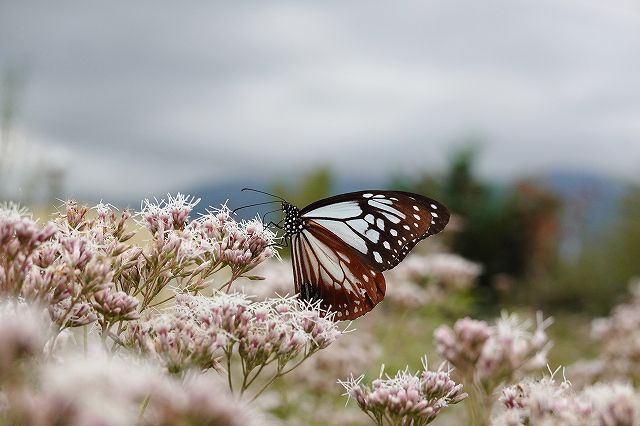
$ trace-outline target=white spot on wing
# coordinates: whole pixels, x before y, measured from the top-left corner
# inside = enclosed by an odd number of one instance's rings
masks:
[[[350,263],[350,259],[344,254],[340,252],[337,252],[338,255],[341,259],[347,263]]]
[[[384,241],[383,244],[383,245],[386,249],[390,249],[390,245],[388,241]]]
[[[303,214],[302,217],[311,218],[317,217],[337,219],[345,219],[359,216],[362,212],[362,210],[357,202],[351,201],[344,202],[341,202],[317,208]]]
[[[356,220],[351,220],[347,222],[354,229],[358,232],[362,234],[364,234],[369,227],[367,222],[361,219],[354,219]]]
[[[398,234],[397,230],[395,229],[391,229],[390,232],[392,236],[397,236]]]
[[[379,239],[380,235],[380,233],[374,229],[369,229],[365,232],[365,236],[374,243],[377,243]]]
[[[386,212],[381,212],[386,218],[394,224],[396,224],[400,222],[400,218],[397,218],[399,217],[393,215]]]
[[[378,263],[382,263],[382,258],[380,254],[376,251],[374,251],[373,254],[375,259]]]
[[[362,253],[367,253],[367,248],[365,240],[362,238],[346,224],[340,221],[316,219],[314,221],[336,235],[340,239]],[[366,230],[367,224],[362,219],[357,221],[348,221],[351,222],[359,222],[363,224]]]
[[[377,225],[379,229],[384,230],[385,228],[384,224],[384,220],[380,218],[379,217],[376,221],[376,225]]]
[[[383,198],[375,200],[380,203],[382,203],[388,205],[392,205],[393,203],[393,201],[388,199],[381,199]],[[376,198],[378,197],[373,197]]]
[[[365,219],[368,223],[373,224],[375,219],[373,215],[371,214],[367,214],[364,219]]]
[[[400,211],[392,207],[381,202],[382,200],[378,200],[370,199],[369,201],[368,199],[368,204],[379,209],[384,210],[405,220],[406,216],[406,215]]]

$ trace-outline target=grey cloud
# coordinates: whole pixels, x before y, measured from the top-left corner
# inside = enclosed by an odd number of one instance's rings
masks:
[[[488,142],[480,169],[487,175],[499,177],[565,166],[591,169],[631,177],[640,158],[640,79],[640,9],[632,2],[620,0],[611,2],[558,0],[524,1],[404,1],[390,3],[352,2],[258,2],[250,3],[207,2],[173,3],[165,2],[55,3],[5,2],[0,20],[0,65],[24,57],[31,66],[21,125],[27,133],[67,146],[74,164],[68,180],[69,189],[91,186],[99,193],[157,191],[202,179],[268,176],[284,168],[295,171],[317,164],[330,164],[343,174],[380,177],[399,169],[415,170],[441,167],[452,140],[468,134],[482,135]],[[116,171],[125,164],[133,171],[125,175]],[[93,178],[81,181],[79,177],[90,173]],[[133,172],[138,184],[129,184]]]

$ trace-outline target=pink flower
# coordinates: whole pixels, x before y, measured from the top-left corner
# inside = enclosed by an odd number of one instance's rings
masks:
[[[640,420],[640,397],[631,385],[622,383],[600,383],[586,387],[581,391],[575,391],[569,382],[565,378],[560,383],[554,379],[557,370],[540,380],[526,379],[516,385],[505,388],[500,399],[504,409],[494,418],[493,425],[554,424],[570,426],[593,425],[636,425]]]
[[[5,379],[7,374],[18,374],[16,362],[42,354],[46,339],[46,330],[49,325],[40,311],[22,302],[15,300],[5,300],[0,307],[0,380]]]
[[[462,371],[468,371],[475,368],[484,346],[491,334],[491,330],[488,324],[484,321],[479,321],[467,318],[455,322],[453,329],[443,325],[437,328],[434,333],[434,337],[436,342],[438,351],[443,358]]]
[[[354,398],[361,409],[381,425],[384,419],[392,424],[426,424],[434,420],[437,415],[446,407],[457,403],[465,399],[468,395],[462,391],[462,385],[454,382],[450,377],[451,370],[445,369],[443,364],[435,371],[429,371],[425,356],[423,360],[423,371],[416,374],[411,374],[408,369],[398,371],[394,377],[388,376],[374,380],[370,386],[360,384],[364,375],[339,382],[346,390],[345,396]]]
[[[99,313],[108,321],[113,322],[123,320],[132,320],[137,319],[141,316],[137,310],[139,302],[135,297],[131,296],[124,292],[120,291],[114,291],[110,289],[106,289],[95,293],[93,297],[92,305],[95,311]]]
[[[138,214],[141,218],[140,223],[148,229],[155,236],[162,236],[166,231],[173,230],[183,230],[187,225],[190,213],[193,209],[201,200],[194,197],[179,193],[174,197],[169,193],[166,200],[152,202],[148,199],[143,200],[141,210]]]
[[[550,319],[543,319],[542,314],[537,313],[535,329],[529,320],[522,321],[516,314],[508,314],[504,311],[501,316],[492,327],[483,321],[478,321],[467,318],[457,321],[452,329],[447,326],[442,326],[437,329],[434,334],[439,354],[458,369],[470,381],[475,374],[484,379],[491,379],[494,384],[506,378],[510,378],[519,372],[537,369],[546,366],[547,353],[551,345],[545,330],[551,323]]]

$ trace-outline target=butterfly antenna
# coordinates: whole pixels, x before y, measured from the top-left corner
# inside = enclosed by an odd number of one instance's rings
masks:
[[[283,199],[283,198],[273,194],[268,193],[264,191],[259,190],[250,188],[244,188],[240,191],[251,191],[264,194],[272,197],[277,198],[282,201],[287,201]]]
[[[252,204],[239,207],[233,210],[232,209],[232,214],[234,214],[239,210],[246,208],[251,207],[268,204],[274,203],[278,203],[281,201],[275,200],[271,201],[270,201]]]

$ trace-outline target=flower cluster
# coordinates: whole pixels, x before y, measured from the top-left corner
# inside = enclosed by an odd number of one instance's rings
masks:
[[[31,377],[13,388],[7,395],[7,405],[2,408],[3,418],[10,419],[10,424],[29,424],[39,426],[55,424],[106,424],[113,425],[146,424],[160,425],[193,424],[255,425],[261,423],[255,415],[251,415],[251,410],[234,398],[215,377],[208,375],[189,376],[183,381],[164,375],[157,368],[141,360],[128,357],[110,357],[98,352],[87,355],[67,354],[64,363],[49,362],[31,370]]]
[[[491,335],[492,331],[489,325],[484,321],[475,320],[467,317],[457,321],[452,328],[445,326],[440,327],[434,332],[438,350],[441,356],[457,368],[463,375],[472,374],[475,370],[484,348],[485,344]]]
[[[107,249],[113,249],[112,241],[107,241],[96,220],[89,223],[85,219],[88,208],[80,207],[70,201],[55,220],[41,228],[28,216],[21,211],[14,209],[0,209],[0,221],[10,240],[3,241],[0,245],[0,251],[17,249],[16,256],[10,253],[0,257],[6,264],[1,269],[8,280],[3,293],[16,296],[41,303],[48,307],[53,320],[61,330],[66,327],[86,324],[97,319],[90,303],[94,293],[113,286],[113,272],[110,259],[106,253]],[[120,233],[119,238],[130,238]]]
[[[640,282],[631,282],[630,289],[632,297],[630,301],[616,306],[609,317],[593,320],[591,328],[591,336],[593,340],[600,343],[602,348],[598,359],[578,362],[570,368],[571,375],[575,378],[574,382],[584,385],[601,380],[633,380],[636,384],[640,383]]]
[[[299,301],[294,297],[279,297],[256,301],[242,294],[213,290],[213,296],[207,298],[213,275],[226,268],[230,276],[223,287],[227,288],[240,277],[257,278],[246,274],[269,257],[278,256],[273,247],[275,235],[258,220],[235,221],[226,205],[192,220],[190,216],[198,200],[180,194],[158,202],[145,201],[139,213],[133,215],[102,202],[93,209],[68,201],[48,225],[40,225],[14,204],[0,209],[0,295],[6,304],[0,306],[0,386],[3,390],[0,417],[13,424],[256,424],[256,416],[246,417],[247,409],[220,388],[220,376],[226,376],[229,389],[243,395],[250,388],[255,399],[277,378],[289,373],[317,352],[330,346],[342,333],[333,320],[333,313],[323,311],[319,305]],[[137,237],[145,233],[148,240],[139,246]],[[144,227],[136,229],[132,217]],[[81,332],[72,328],[85,326]]]
[[[51,316],[61,329],[86,325],[98,320],[106,332],[113,323],[138,316],[137,304],[121,295],[114,297],[122,287],[124,278],[131,276],[131,271],[136,268],[141,258],[142,249],[130,243],[135,233],[128,229],[127,222],[131,215],[127,210],[120,212],[108,204],[100,203],[91,209],[71,201],[66,203],[64,209],[54,221],[58,230],[52,241],[44,246],[40,252],[38,267],[42,268],[42,273],[33,280],[32,293],[49,306]]]
[[[0,205],[0,294],[4,295],[19,296],[25,281],[37,256],[36,250],[53,236],[56,228],[50,223],[41,228],[28,214],[27,211],[14,204]]]
[[[229,287],[233,281],[245,274],[267,259],[278,254],[273,248],[275,235],[271,230],[265,227],[259,219],[237,222],[232,217],[230,211],[225,204],[219,209],[211,209],[197,219],[190,220],[190,212],[201,200],[179,194],[175,197],[169,196],[167,200],[153,202],[145,200],[139,216],[139,223],[147,228],[153,237],[153,244],[149,254],[162,262],[173,277],[187,277],[180,280],[183,288],[197,290],[205,286],[208,277],[225,267],[230,267],[231,277],[225,286]],[[166,279],[152,275],[158,282],[144,290],[145,301],[154,297],[167,285]]]
[[[465,259],[455,254],[449,253],[434,253],[423,255],[416,254],[407,259],[395,270],[397,274],[410,277],[417,281],[422,279],[427,278],[449,288],[465,288],[469,287],[482,271],[482,267],[478,264]]]
[[[429,304],[436,304],[442,302],[448,294],[469,289],[473,284],[482,271],[482,267],[478,264],[469,261],[457,255],[449,253],[439,253],[421,254],[415,253],[410,255],[388,274],[387,299],[392,304],[402,308],[415,308]]]
[[[508,314],[504,311],[501,317],[496,320],[495,325],[489,326],[485,321],[478,321],[467,318],[459,320],[455,323],[453,328],[446,326],[440,326],[434,333],[438,351],[441,356],[457,368],[463,375],[476,374],[482,379],[489,380],[494,383],[506,380],[510,380],[520,373],[541,368],[546,365],[547,355],[551,345],[545,329],[551,324],[551,319],[543,319],[542,314],[537,312],[535,328],[530,320],[521,320],[517,314]]]
[[[122,291],[114,291],[110,289],[106,289],[95,293],[93,296],[92,306],[95,311],[99,313],[104,323],[115,322],[125,320],[127,321],[137,319],[141,316],[137,310],[139,303],[137,299]]]
[[[373,381],[371,386],[361,384],[364,375],[357,378],[352,377],[345,381],[340,381],[346,391],[345,395],[355,400],[360,408],[373,420],[379,425],[387,424],[394,425],[398,424],[425,425],[433,421],[440,412],[449,405],[456,404],[466,398],[467,394],[463,392],[463,386],[454,382],[450,377],[451,369],[445,369],[444,363],[435,371],[429,371],[425,356],[423,360],[424,371],[413,374],[409,372],[408,367],[404,370],[398,371],[394,377],[387,376],[382,379],[382,370],[379,378]]]
[[[492,424],[496,426],[516,426],[550,424],[568,426],[593,425],[603,426],[610,425],[635,425],[640,424],[640,397],[629,384],[617,383],[600,383],[589,386],[578,392],[574,391],[570,383],[565,378],[560,383],[553,378],[557,370],[550,375],[540,380],[527,379],[515,385],[503,389],[500,401],[502,406],[501,412],[494,417]]]
[[[232,356],[240,356],[242,366],[240,392],[244,392],[258,377],[267,365],[274,365],[274,378],[288,373],[293,367],[289,364],[295,359],[298,363],[334,342],[342,333],[332,319],[332,314],[321,311],[318,305],[310,305],[300,302],[295,298],[276,298],[258,302],[253,301],[243,294],[235,293],[228,294],[219,292],[213,297],[196,296],[181,294],[176,297],[176,305],[166,310],[163,314],[144,321],[138,321],[130,324],[128,341],[131,346],[142,352],[157,357],[170,372],[181,373],[190,368],[196,367],[201,369],[226,367],[230,388],[234,387],[230,369]]]
[[[456,374],[472,395],[467,405],[470,420],[475,423],[486,423],[490,412],[492,393],[503,383],[511,383],[525,373],[544,367],[547,362],[547,354],[551,346],[546,330],[551,323],[551,319],[544,320],[541,313],[537,312],[535,327],[530,320],[521,320],[518,315],[504,313],[491,327],[487,322],[465,318],[457,321],[452,328],[442,325],[435,330],[434,336],[439,354],[456,368]]]
[[[0,382],[19,372],[17,366],[22,361],[42,354],[47,340],[46,335],[46,329],[49,325],[41,312],[21,301],[8,299],[0,307]]]
[[[0,207],[0,295],[20,297],[46,306],[58,331],[98,322],[102,334],[117,344],[125,322],[140,318],[142,312],[173,299],[175,291],[197,292],[211,285],[211,275],[227,267],[232,274],[226,285],[230,285],[264,260],[277,254],[272,248],[274,236],[258,219],[240,222],[234,221],[225,205],[192,221],[190,214],[199,200],[180,194],[158,202],[144,201],[140,212],[135,215],[152,235],[151,241],[141,247],[132,242],[138,232],[130,221],[132,214],[126,210],[120,212],[110,204],[100,203],[92,209],[72,201],[66,203],[50,223],[41,226],[23,210],[12,204]]]

